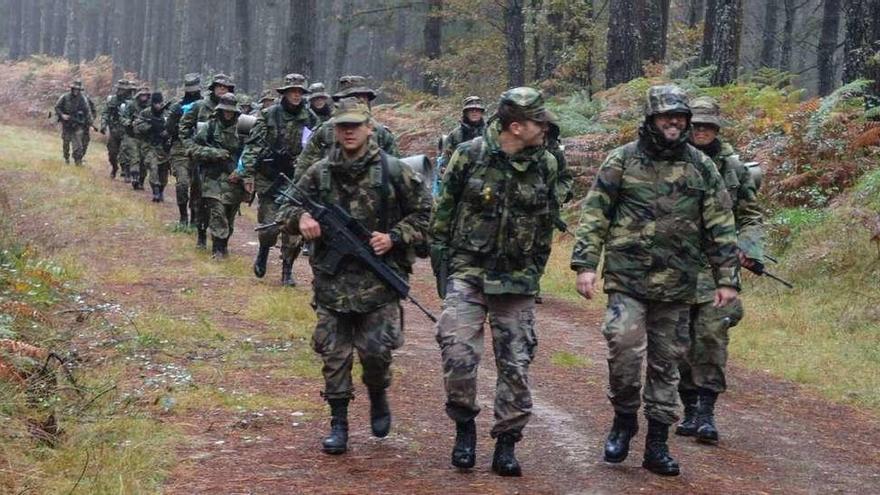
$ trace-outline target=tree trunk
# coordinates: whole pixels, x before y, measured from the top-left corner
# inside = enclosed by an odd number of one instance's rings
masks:
[[[352,25],[353,0],[341,0],[341,12],[338,36],[337,37],[333,68],[334,72],[337,76],[342,75],[345,68],[345,62],[348,51],[348,47]]]
[[[51,52],[52,42],[52,23],[54,19],[55,1],[53,0],[41,0],[40,3],[41,7],[40,28],[40,42],[39,53],[48,54]]]
[[[641,50],[641,42],[638,0],[610,0],[607,42],[606,89],[621,83],[627,82],[642,75],[642,68],[640,60]]]
[[[242,92],[250,92],[250,87],[249,79],[251,74],[249,63],[250,59],[251,28],[250,7],[247,0],[235,0],[235,18],[237,25],[237,47],[236,54],[237,84]],[[290,51],[296,51],[296,48]]]
[[[698,23],[702,22],[704,17],[705,9],[704,0],[690,0],[688,7],[687,23],[690,28],[696,27]]]
[[[423,37],[424,37],[424,43],[425,57],[431,61],[438,59],[441,55],[442,39],[442,0],[428,0],[428,10],[425,22]],[[441,86],[439,77],[433,71],[429,70],[424,72],[423,77],[423,91],[430,94],[439,95]]]
[[[760,64],[765,67],[775,67],[775,61],[776,37],[778,20],[779,0],[765,0],[764,20],[762,36],[762,47],[760,57]]]
[[[543,38],[544,47],[542,59],[543,61],[543,68],[541,72],[541,78],[552,78],[560,61],[560,56],[563,49],[564,17],[564,7],[551,1],[546,16],[548,30]],[[589,0],[585,3],[591,4]]]
[[[546,26],[546,13],[543,8],[543,0],[530,0],[530,10],[532,14],[532,18],[530,24],[531,28],[532,46],[532,54],[533,80],[538,81],[544,79],[544,59],[545,53],[544,40],[550,35]]]
[[[742,0],[719,0],[716,13],[716,26],[714,34],[712,51],[713,55],[712,63],[716,68],[712,81],[714,86],[722,86],[734,82],[738,73],[739,55],[742,21]]]
[[[67,0],[58,0],[55,5],[55,8],[52,16],[53,22],[52,46],[49,53],[54,56],[63,56],[67,33]]]
[[[643,4],[643,9],[640,15],[641,21],[641,31],[643,34],[643,38],[641,46],[641,57],[642,61],[648,61],[654,63],[664,63],[666,52],[666,42],[668,27],[670,0],[642,0]]]
[[[830,94],[835,85],[835,72],[834,59],[839,35],[840,15],[841,8],[840,0],[824,0],[821,31],[817,53],[818,83],[818,95],[823,96]]]
[[[523,0],[506,0],[503,11],[508,71],[508,87],[522,87],[525,83],[525,59],[526,55],[525,44],[525,18],[523,10]]]
[[[704,19],[704,23],[703,40],[701,50],[700,64],[703,66],[709,65],[712,63],[714,55],[713,51],[714,47],[714,38],[715,34],[718,5],[718,0],[706,0],[706,7]]]
[[[81,22],[79,4],[77,1],[72,0],[68,2],[67,11],[67,33],[64,50],[64,55],[67,60],[74,64],[79,62],[79,39],[80,31],[79,27]]]
[[[864,77],[866,57],[871,51],[869,38],[872,20],[870,16],[869,0],[845,0],[844,9],[845,19],[844,52],[843,73],[842,78],[844,83],[848,83],[859,78]]]
[[[792,67],[791,61],[794,42],[794,28],[796,20],[797,11],[799,6],[795,5],[796,0],[783,0],[783,8],[785,15],[782,44],[780,50],[780,57],[779,68],[784,71],[791,71]]]
[[[9,15],[7,19],[8,25],[8,45],[9,49],[8,58],[12,60],[20,59],[22,55],[22,41],[23,7],[23,0],[10,0]]]
[[[286,72],[298,72],[310,77],[314,74],[315,18],[317,14],[317,5],[315,0],[290,0],[289,26],[289,44],[291,48],[286,66]]]

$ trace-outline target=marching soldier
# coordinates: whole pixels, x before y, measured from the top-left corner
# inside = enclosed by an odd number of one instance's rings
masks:
[[[107,145],[108,157],[111,167],[111,178],[115,178],[118,172],[118,155],[125,132],[120,119],[121,107],[132,99],[133,89],[131,83],[124,79],[120,79],[117,83],[115,95],[110,95],[103,110],[100,131],[104,135],[109,129],[109,134],[107,137]]]
[[[85,140],[94,119],[92,108],[84,92],[82,81],[78,79],[71,83],[69,90],[58,99],[54,108],[56,116],[62,125],[63,156],[66,164],[70,162],[71,146],[75,165],[81,166],[86,151]]]
[[[150,106],[151,91],[147,86],[141,86],[137,91],[134,99],[125,105],[120,120],[125,132],[120,149],[119,160],[126,182],[130,182],[134,190],[143,189],[143,183],[145,179],[144,154],[146,147],[145,143],[136,136],[134,127],[137,116]]]
[[[151,96],[149,107],[140,113],[135,121],[135,133],[145,144],[144,157],[145,169],[148,170],[153,202],[164,202],[164,190],[167,184],[168,174],[170,143],[170,137],[166,127],[166,112],[167,104],[163,103],[164,99],[161,92],[153,92]]]

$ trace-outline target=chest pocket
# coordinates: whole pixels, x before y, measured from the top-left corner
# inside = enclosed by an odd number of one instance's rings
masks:
[[[459,207],[461,212],[457,214],[455,243],[457,248],[470,252],[481,253],[488,253],[494,250],[496,238],[499,226],[499,204],[502,199],[501,184],[494,181],[484,173],[476,173],[469,178],[464,186]]]

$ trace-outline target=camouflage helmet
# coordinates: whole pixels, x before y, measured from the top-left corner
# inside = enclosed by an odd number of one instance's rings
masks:
[[[253,107],[253,99],[248,95],[243,93],[238,95],[237,96],[237,101],[240,107]]]
[[[486,108],[483,106],[481,98],[477,96],[467,96],[463,101],[463,111],[472,110],[480,110],[485,112]]]
[[[538,90],[530,87],[518,87],[505,91],[501,96],[499,104],[510,104],[522,108],[527,118],[534,121],[541,122],[556,122],[556,117],[553,113],[546,109],[542,93]]]
[[[189,73],[184,76],[184,92],[188,93],[193,92],[199,92],[201,89],[201,78],[200,74],[196,73]]]
[[[263,102],[268,100],[273,102],[276,100],[277,96],[276,92],[272,90],[267,90],[262,93],[262,94],[259,100],[260,103],[264,103]]]
[[[218,73],[213,76],[211,84],[207,87],[209,91],[213,91],[214,87],[219,85],[224,86],[228,88],[230,92],[234,92],[235,85],[231,77],[227,75],[222,73]]]
[[[150,88],[146,85],[142,85],[137,88],[137,91],[135,95],[135,99],[143,95],[150,96],[152,92]]]
[[[240,115],[241,111],[238,105],[237,96],[233,93],[227,93],[219,97],[219,102],[215,108],[215,112],[228,111],[232,111]]]
[[[82,80],[80,79],[76,79],[70,83],[70,89],[84,90],[82,89],[84,89]]]
[[[276,88],[276,90],[280,95],[291,89],[300,89],[304,94],[308,94],[309,92],[307,80],[303,74],[291,73],[284,76],[281,86]]]
[[[375,99],[377,95],[375,91],[367,86],[366,78],[358,75],[347,75],[340,77],[337,83],[337,93],[332,95],[333,100],[337,101],[350,96],[365,95],[370,102]]]
[[[650,87],[647,92],[646,99],[645,113],[646,117],[651,117],[661,114],[685,114],[691,117],[692,113],[689,103],[689,99],[686,93],[680,87],[670,84]]]
[[[332,125],[343,124],[362,124],[367,122],[371,119],[371,114],[368,106],[359,99],[355,97],[345,97],[338,101],[335,114],[332,120]]]
[[[718,103],[714,98],[705,96],[696,98],[689,104],[692,112],[691,123],[695,124],[712,125],[720,129],[724,125],[720,115],[720,107]]]
[[[330,98],[330,95],[326,91],[325,85],[321,82],[315,82],[310,85],[308,89],[311,94],[310,98]]]
[[[116,83],[116,88],[119,89],[127,89],[128,83],[129,82],[125,79],[118,79]]]

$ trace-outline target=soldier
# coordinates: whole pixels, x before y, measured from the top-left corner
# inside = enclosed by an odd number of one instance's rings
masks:
[[[54,109],[58,120],[62,123],[63,156],[66,164],[69,164],[71,147],[72,145],[73,158],[76,166],[81,166],[86,149],[84,141],[94,117],[90,104],[84,93],[82,81],[78,79],[71,83],[69,91],[61,96],[57,101]]]
[[[247,115],[259,116],[259,113],[255,114],[255,111],[252,98],[247,95],[242,93],[237,95],[239,107],[241,110],[242,114]]]
[[[712,160],[687,143],[691,114],[686,94],[675,85],[649,87],[647,95],[646,115],[637,140],[613,150],[601,167],[584,204],[570,266],[577,272],[577,291],[588,300],[594,297],[600,255],[605,249],[604,290],[609,296],[603,331],[608,344],[609,396],[616,415],[605,445],[605,461],[619,464],[628,456],[630,440],[638,430],[637,412],[640,406],[641,368],[647,354],[647,369],[643,397],[648,425],[643,467],[660,475],[679,475],[679,464],[670,456],[667,443],[669,425],[677,421],[678,364],[687,350],[691,303],[696,295],[697,280],[705,255],[712,267],[716,286],[713,305],[720,308],[732,304],[738,297],[739,279],[735,231],[729,196]]]
[[[192,162],[188,156],[186,147],[179,135],[179,123],[185,111],[189,111],[195,103],[201,99],[201,82],[200,75],[196,73],[189,73],[184,76],[184,94],[182,100],[169,105],[166,122],[166,129],[171,143],[170,154],[170,162],[171,170],[176,179],[176,199],[179,211],[179,226],[183,228],[196,225],[197,219],[197,205],[200,200],[200,192]]]
[[[208,98],[198,100],[192,103],[188,110],[184,111],[180,119],[178,136],[188,151],[192,145],[192,140],[196,132],[198,122],[206,122],[212,117],[222,95],[234,92],[235,85],[230,77],[219,72],[212,79],[211,83],[208,87],[209,94]],[[202,196],[200,192],[198,199],[189,198],[196,205],[197,248],[202,249],[206,248],[208,221],[208,214],[201,201]],[[203,187],[198,182],[195,186],[201,193]],[[200,179],[203,174],[194,174],[193,179]]]
[[[99,131],[94,125],[94,120],[97,119],[98,115],[97,109],[93,99],[89,94],[83,91],[83,95],[84,95],[89,106],[90,112],[92,116],[92,122],[89,123],[89,128],[86,128],[85,132],[83,135],[83,157],[87,154],[91,138],[90,133],[90,128]]]
[[[135,126],[136,117],[150,106],[151,91],[147,86],[140,86],[133,100],[126,104],[120,117],[120,121],[125,131],[119,154],[119,162],[126,182],[130,182],[133,189],[138,190],[143,189],[143,182],[145,178],[144,155],[147,147],[145,143],[135,135]]]
[[[271,89],[265,91],[261,96],[259,101],[260,105],[260,110],[265,110],[275,104],[277,100],[277,93]]]
[[[713,444],[718,442],[718,432],[714,422],[714,406],[718,395],[726,390],[725,371],[729,338],[728,331],[738,323],[744,314],[740,300],[722,308],[713,306],[714,281],[710,264],[705,259],[698,279],[696,303],[691,310],[690,347],[686,357],[679,366],[680,375],[679,394],[684,407],[684,418],[676,429],[676,434],[684,436],[696,436],[697,440]],[[711,158],[716,165],[732,201],[738,241],[740,264],[748,269],[763,260],[763,216],[757,201],[757,187],[750,173],[740,161],[731,145],[717,137],[722,125],[719,105],[712,97],[700,97],[691,103],[693,129],[690,138],[691,144]]]
[[[245,189],[250,194],[257,193],[259,201],[258,223],[272,223],[278,211],[277,199],[285,183],[280,174],[285,173],[288,177],[293,174],[296,160],[303,148],[303,142],[318,124],[316,117],[309,110],[304,97],[309,93],[305,77],[299,74],[288,74],[276,91],[282,96],[279,103],[262,112],[250,134],[242,160],[241,176],[244,181]],[[302,246],[301,238],[281,233],[282,286],[295,286],[292,268]],[[259,235],[260,247],[253,266],[254,274],[260,279],[266,274],[269,251],[279,238],[279,229],[269,228],[261,231]]]
[[[111,178],[115,178],[118,172],[118,156],[122,140],[125,133],[120,120],[120,110],[123,105],[130,101],[133,93],[133,89],[130,82],[124,79],[120,79],[117,83],[116,90],[116,94],[108,96],[107,101],[102,113],[102,118],[100,130],[101,134],[105,134],[109,129],[109,134],[107,138],[107,145],[108,157],[111,167]]]
[[[445,174],[433,217],[431,257],[440,295],[444,298],[443,311],[437,326],[437,340],[441,349],[446,393],[446,414],[456,423],[456,436],[451,463],[458,468],[472,468],[475,462],[476,433],[475,418],[480,410],[476,400],[477,372],[483,349],[483,327],[487,317],[491,328],[498,377],[494,403],[495,423],[490,434],[496,441],[492,470],[503,476],[521,476],[521,469],[514,450],[531,415],[532,404],[528,382],[528,370],[537,346],[534,316],[534,298],[538,290],[539,279],[549,257],[554,219],[557,215],[557,163],[543,146],[547,125],[555,118],[545,108],[542,94],[533,88],[519,87],[502,93],[497,112],[483,136],[461,144],[453,154]]]
[[[484,118],[485,108],[480,97],[476,96],[469,96],[464,99],[460,122],[447,136],[446,145],[445,149],[443,150],[444,162],[448,164],[450,158],[459,144],[482,135],[486,125]]]
[[[331,407],[331,431],[323,441],[323,451],[329,454],[340,454],[346,451],[348,438],[348,404],[353,395],[352,375],[353,356],[356,349],[363,369],[362,379],[369,392],[371,429],[374,436],[385,437],[391,428],[391,414],[386,392],[391,380],[392,351],[403,344],[402,313],[398,294],[356,259],[344,258],[335,273],[331,273],[327,263],[332,246],[324,241],[321,226],[308,214],[288,201],[277,216],[291,234],[299,234],[314,242],[313,254],[309,259],[313,270],[314,305],[318,319],[312,341],[313,348],[322,357],[325,388],[322,394]],[[425,239],[430,210],[430,198],[419,176],[400,161],[384,153],[370,137],[373,130],[368,106],[353,98],[344,98],[340,102],[332,123],[339,146],[327,157],[308,169],[298,183],[299,188],[314,199],[342,207],[371,232],[370,247],[404,278],[410,273],[414,257],[413,243]]]
[[[153,202],[164,202],[164,190],[167,184],[170,146],[170,137],[166,127],[166,112],[167,104],[163,103],[164,99],[161,92],[151,93],[150,106],[142,111],[135,120],[135,134],[146,144],[144,154],[145,167],[149,172],[150,182]]]
[[[325,123],[332,117],[333,109],[330,103],[330,96],[326,91],[325,85],[320,82],[315,82],[310,85],[308,89],[310,94],[308,100],[311,111],[315,114],[321,124]]]
[[[298,180],[308,167],[327,156],[331,148],[335,143],[333,125],[325,124],[316,129],[297,161],[296,174],[294,180]],[[343,98],[350,97],[357,98],[369,106],[371,101],[377,96],[374,90],[366,86],[366,79],[362,76],[341,76],[338,82],[338,91],[332,97],[335,102]],[[371,123],[373,130],[373,137],[377,142],[378,146],[389,155],[396,157],[400,157],[400,152],[397,146],[396,139],[389,129],[372,119]]]
[[[237,122],[240,112],[234,93],[226,93],[220,97],[211,117],[193,138],[189,153],[197,164],[200,175],[201,195],[208,218],[208,226],[212,239],[212,259],[222,259],[228,257],[228,241],[234,230],[234,222],[244,191],[240,180],[235,174],[235,169],[244,144],[237,131]]]

